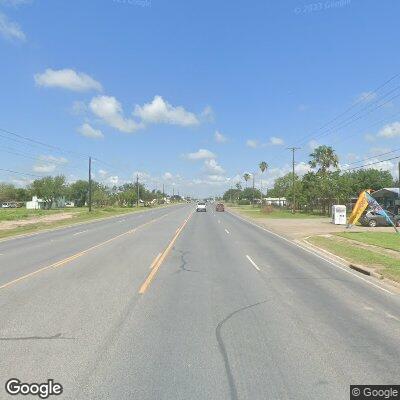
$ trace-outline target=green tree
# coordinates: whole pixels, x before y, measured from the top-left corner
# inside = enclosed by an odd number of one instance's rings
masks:
[[[247,183],[248,181],[251,177],[252,176],[248,173],[244,173],[243,178],[244,179],[246,184],[246,189],[247,187]]]
[[[36,180],[31,184],[31,188],[32,194],[37,196],[43,199],[46,203],[46,207],[49,208],[54,204],[56,200],[63,197],[66,193],[66,178],[62,175],[53,177],[49,176]]]
[[[259,163],[259,168],[261,171],[261,181],[260,179],[261,187],[261,200],[262,198],[263,186],[262,177],[265,171],[267,171],[268,167],[268,164],[264,161],[263,161]]]
[[[88,199],[89,185],[88,181],[84,180],[79,180],[69,185],[67,192],[68,201],[69,200],[73,201],[77,207],[82,207],[86,204]],[[96,182],[92,182],[92,186],[96,187]]]

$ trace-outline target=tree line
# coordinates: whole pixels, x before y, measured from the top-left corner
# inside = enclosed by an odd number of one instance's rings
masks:
[[[56,177],[49,176],[34,180],[31,184],[24,188],[19,188],[12,184],[8,183],[0,183],[0,203],[9,202],[17,202],[21,203],[31,200],[33,195],[43,199],[49,206],[55,202],[58,198],[65,198],[67,201],[74,202],[75,206],[80,207],[87,205],[89,192],[89,182],[86,180],[78,180],[72,183],[68,183],[64,175],[54,176]],[[140,200],[146,203],[156,201],[160,203],[164,202],[164,198],[163,193],[159,190],[150,190],[142,183],[126,183],[122,185],[110,187],[96,181],[92,181],[92,203],[94,207],[115,206],[123,206],[132,207],[138,202],[138,191]],[[175,201],[180,201],[181,197],[176,195],[170,200]]]
[[[309,165],[311,170],[301,177],[297,174],[289,173],[275,180],[273,188],[269,189],[265,195],[256,189],[250,188],[243,189],[240,183],[225,192],[223,197],[225,201],[234,201],[244,204],[257,200],[264,196],[287,199],[289,205],[295,196],[295,209],[309,211],[317,211],[323,213],[329,212],[331,204],[343,204],[350,205],[351,201],[366,189],[378,190],[385,187],[399,186],[390,172],[373,168],[352,170],[340,170],[338,156],[332,147],[323,145],[316,148],[309,156]],[[263,173],[269,166],[264,162],[259,164],[260,169]],[[242,176],[246,184],[252,176],[247,173]]]

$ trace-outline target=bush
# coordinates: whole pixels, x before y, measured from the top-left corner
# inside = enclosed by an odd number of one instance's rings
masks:
[[[238,205],[249,205],[252,203],[248,200],[239,200]]]
[[[269,214],[273,212],[274,211],[274,207],[273,209],[272,205],[265,205],[267,206],[263,206],[261,210],[262,213]]]

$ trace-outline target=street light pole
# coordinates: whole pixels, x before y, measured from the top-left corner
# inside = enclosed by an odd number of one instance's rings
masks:
[[[137,190],[137,209],[139,206],[139,194],[140,196],[139,187],[139,180],[138,173],[136,178]]]

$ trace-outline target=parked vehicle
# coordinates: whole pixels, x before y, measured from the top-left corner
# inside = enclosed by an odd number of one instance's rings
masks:
[[[223,212],[225,211],[224,206],[224,204],[222,203],[218,203],[216,206],[216,211],[219,212]]]
[[[375,227],[380,226],[390,226],[390,225],[384,216],[376,213],[376,212],[369,210],[361,217],[360,222],[363,226]],[[400,215],[396,215],[392,213],[389,211],[385,210],[385,211],[389,217],[393,222],[395,226],[400,226]]]
[[[204,202],[200,202],[197,204],[196,211],[199,212],[206,212],[206,203]]]

